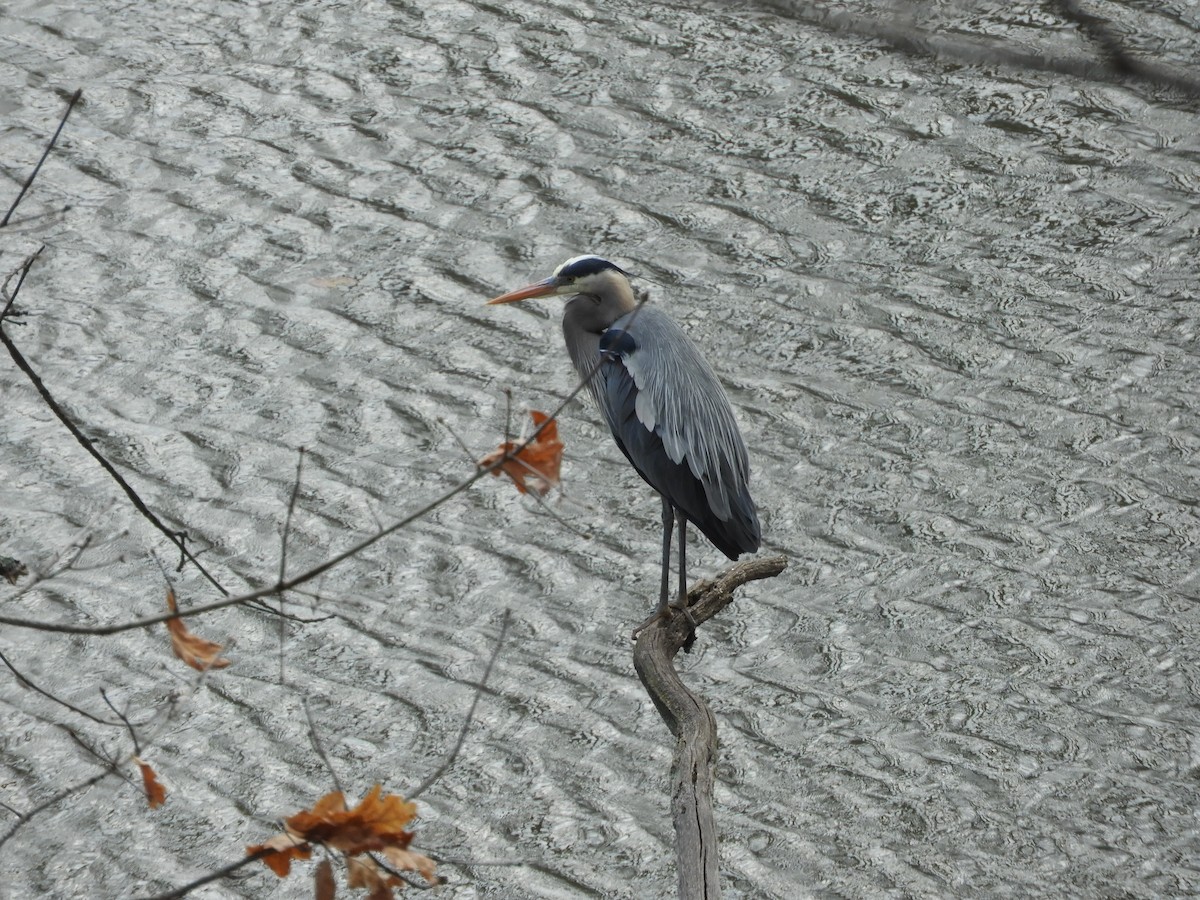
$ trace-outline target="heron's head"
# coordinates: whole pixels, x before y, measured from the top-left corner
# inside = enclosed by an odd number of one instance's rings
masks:
[[[600,297],[633,295],[629,283],[630,274],[610,261],[594,255],[583,255],[568,260],[558,267],[551,277],[488,300],[488,304],[504,304],[541,296],[586,294]]]

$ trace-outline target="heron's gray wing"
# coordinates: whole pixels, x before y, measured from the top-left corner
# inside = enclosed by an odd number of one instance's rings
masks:
[[[731,409],[716,376],[681,329],[669,317],[655,309],[644,307],[618,320],[600,339],[599,350],[605,358],[597,394],[615,437],[643,477],[694,521],[724,552],[736,558],[726,547],[732,542],[740,550],[755,550],[759,544],[759,523],[748,489],[749,469],[747,455]],[[704,519],[713,520],[712,527],[726,534],[719,540],[703,524]]]

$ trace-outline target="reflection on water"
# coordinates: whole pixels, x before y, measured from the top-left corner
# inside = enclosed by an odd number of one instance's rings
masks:
[[[288,546],[294,573],[412,510],[472,471],[451,430],[481,456],[505,434],[506,387],[519,410],[551,406],[572,387],[554,302],[488,310],[483,300],[575,253],[600,252],[636,270],[722,373],[749,442],[766,549],[792,558],[785,578],[749,589],[686,662],[717,712],[723,745],[717,802],[729,896],[1182,896],[1196,893],[1197,573],[1197,131],[1194,105],[1162,90],[913,58],[764,11],[669,7],[365,3],[354,14],[327,2],[187,9],[22,2],[2,14],[0,155],[12,193],[76,85],[86,97],[0,249],[8,268],[42,242],[48,247],[21,295],[29,316],[14,334],[58,397],[156,510],[186,529],[231,590],[274,578],[298,446],[309,450]],[[656,594],[658,507],[585,404],[565,414],[565,494],[551,509],[586,539],[491,478],[289,601],[310,623],[288,625],[243,609],[207,616],[195,629],[232,645],[233,667],[194,685],[156,630],[90,639],[6,630],[0,647],[31,680],[102,717],[99,685],[140,724],[171,799],[152,815],[114,778],[43,814],[0,850],[13,896],[152,893],[222,866],[330,788],[299,703],[306,699],[348,792],[414,787],[449,751],[507,607],[515,623],[457,764],[423,797],[420,846],[454,860],[535,860],[531,866],[444,865],[456,896],[653,896],[672,892],[667,734],[634,678],[626,635]],[[102,624],[158,611],[162,582],[147,552],[163,543],[56,424],[14,368],[1,366],[0,552],[43,570],[85,528],[93,541],[78,567],[4,607],[5,614]],[[83,719],[4,681],[0,801],[22,811],[97,771],[97,760],[55,726],[66,723],[101,752],[127,752],[127,735]],[[982,32],[1039,48],[1070,36],[1048,12],[932,10],[942,31]],[[1132,32],[1162,36],[1165,56],[1194,57],[1195,23],[1121,8]],[[309,885],[256,872],[211,896],[307,896]],[[188,604],[212,598],[199,577],[183,573],[178,594]],[[690,555],[707,572],[724,560],[698,543]]]

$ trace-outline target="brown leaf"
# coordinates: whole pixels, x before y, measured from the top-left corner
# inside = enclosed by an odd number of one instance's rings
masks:
[[[325,858],[318,865],[314,874],[314,888],[315,900],[334,900],[336,893],[336,888],[332,865],[329,858]]]
[[[391,848],[385,848],[382,852],[385,857],[394,868],[404,871],[417,871],[430,884],[441,884],[441,879],[435,874],[436,866],[435,861],[423,855],[407,849]]]
[[[482,468],[496,466],[491,473],[498,477],[502,472],[512,479],[520,493],[533,492],[542,497],[559,483],[563,446],[557,431],[557,422],[543,412],[531,410],[530,414],[536,429],[548,422],[536,437],[516,453],[522,442],[504,441],[499,447],[478,461],[477,465]]]
[[[247,853],[270,851],[262,860],[282,877],[289,873],[291,859],[310,858],[313,843],[343,852],[347,862],[349,887],[368,889],[370,900],[393,900],[392,888],[405,885],[403,880],[385,871],[369,857],[361,855],[381,851],[395,868],[419,872],[431,884],[440,883],[435,874],[435,862],[427,857],[408,850],[413,834],[405,829],[416,816],[416,806],[397,795],[383,793],[378,783],[357,806],[348,809],[342,792],[334,791],[320,798],[310,810],[301,811],[285,820],[286,833],[275,836],[263,844],[247,847]],[[333,897],[331,887],[328,895],[322,894],[325,877],[319,869],[317,875],[318,898]]]
[[[218,657],[223,645],[199,637],[188,631],[183,618],[169,619],[165,624],[171,636],[172,647],[176,656],[190,666],[201,671],[224,668],[230,664],[230,660]],[[176,600],[173,590],[169,589],[167,597],[168,608],[172,612],[178,612]]]
[[[144,788],[150,808],[157,809],[165,803],[166,795],[166,790],[158,780],[152,767],[135,755],[132,760],[139,766],[142,775]]]
[[[403,882],[396,877],[385,872],[370,857],[352,856],[347,858],[348,877],[346,882],[350,888],[364,888],[369,890],[368,900],[394,900],[392,886],[403,886]]]
[[[296,859],[307,859],[311,857],[311,848],[307,843],[299,842],[293,835],[282,833],[274,836],[262,844],[247,846],[247,855],[253,855],[263,851],[268,851],[262,858],[263,862],[281,878],[289,875],[291,860]]]
[[[346,809],[344,798],[340,791],[331,792],[316,803],[311,811],[303,811],[287,819],[285,823],[288,832],[305,841],[323,844],[351,856],[392,847],[407,848],[413,834],[404,828],[416,816],[416,807],[397,795],[383,795],[379,784],[353,809]]]

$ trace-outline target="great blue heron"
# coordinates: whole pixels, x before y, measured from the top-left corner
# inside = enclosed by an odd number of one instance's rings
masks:
[[[760,523],[748,488],[749,468],[747,453],[730,405],[714,372],[680,327],[668,316],[652,306],[638,306],[627,272],[606,259],[587,254],[565,261],[549,278],[491,299],[490,304],[509,303],[539,296],[568,294],[563,321],[565,339],[573,364],[598,404],[620,449],[645,481],[662,496],[663,550],[660,602],[654,618],[669,616],[669,561],[674,522],[679,522],[679,610],[687,608],[686,523],[693,522],[730,560],[760,547]]]

